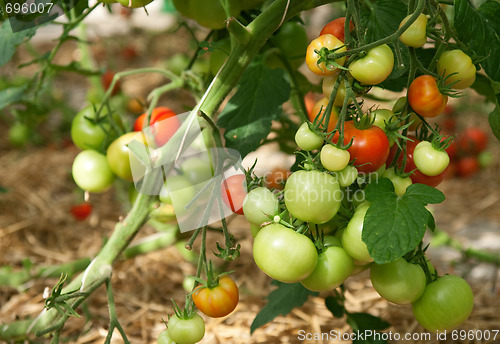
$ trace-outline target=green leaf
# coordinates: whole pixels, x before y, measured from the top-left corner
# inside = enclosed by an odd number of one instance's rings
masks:
[[[287,315],[293,308],[302,306],[307,300],[309,296],[317,296],[318,294],[307,289],[299,283],[290,284],[274,281],[271,283],[278,286],[278,288],[271,292],[268,296],[268,302],[257,315],[251,325],[250,331],[252,333],[258,328],[271,321],[276,317],[280,315]]]
[[[353,328],[353,332],[357,334],[356,338],[353,340],[353,344],[384,344],[388,342],[377,337],[375,332],[386,329],[391,325],[389,323],[380,318],[367,313],[349,313],[347,319],[348,324]]]
[[[476,78],[475,81],[471,87],[473,89],[479,94],[485,96],[488,101],[492,102],[496,102],[496,94],[500,94],[500,82],[496,82],[481,74],[476,74]]]
[[[498,105],[498,102],[500,102],[500,100],[498,100],[497,105],[493,111],[489,114],[489,123],[493,133],[498,140],[500,140],[500,109]]]
[[[27,88],[27,84],[24,84],[24,85],[16,87],[11,87],[0,91],[0,109],[2,109],[11,104],[20,101],[23,97]]]
[[[279,68],[272,70],[268,68],[261,62],[253,62],[247,69],[240,80],[237,91],[219,116],[218,125],[226,129],[225,134],[226,142],[226,146],[239,151],[242,157],[257,148],[262,140],[270,133],[272,120],[278,119],[281,111],[281,105],[289,99],[291,88],[289,83],[285,77],[285,71]]]
[[[0,193],[8,193],[9,191],[10,190],[4,187],[5,186],[0,185]]]
[[[478,10],[473,7],[468,0],[455,0],[455,6],[454,25],[457,31],[459,39],[463,42],[476,54],[485,59],[480,63],[487,75],[492,79],[496,81],[500,81],[500,38],[498,32],[498,16],[500,12],[500,4],[494,1],[489,1],[482,5]]]
[[[370,206],[365,216],[362,239],[366,243],[369,252],[375,262],[381,264],[393,261],[417,247],[424,235],[432,215],[425,207],[428,203],[435,204],[444,201],[444,194],[439,190],[423,184],[413,184],[408,187],[406,193],[400,197],[395,194],[393,184],[386,178],[382,178],[376,183],[369,184],[366,189],[366,199],[370,202]]]
[[[345,309],[342,303],[338,298],[331,296],[329,296],[325,298],[325,304],[328,310],[337,318],[342,318],[345,312]]]
[[[31,38],[35,34],[36,30],[35,28],[13,33],[10,25],[9,21],[4,21],[0,27],[0,66],[2,66],[10,60],[14,54],[17,46],[23,42],[27,38]]]

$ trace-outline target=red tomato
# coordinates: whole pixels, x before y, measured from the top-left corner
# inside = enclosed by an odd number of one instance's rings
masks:
[[[345,40],[345,22],[346,18],[344,17],[340,17],[336,19],[335,19],[327,24],[323,27],[320,33],[320,36],[326,34],[331,34],[338,38],[340,41],[344,42]],[[351,20],[350,24],[349,22],[349,28],[351,32],[354,28],[354,25]]]
[[[91,214],[92,210],[92,206],[90,203],[84,202],[82,203],[77,205],[73,205],[70,210],[72,215],[76,221],[82,221],[84,220]]]
[[[222,198],[226,205],[231,208],[232,211],[240,215],[244,215],[243,208],[243,203],[246,196],[247,195],[245,174],[238,174],[229,177],[222,182],[221,188],[221,192]]]
[[[223,276],[219,281],[219,284],[215,287],[211,288],[199,286],[195,289],[192,295],[193,301],[199,310],[206,315],[214,318],[226,316],[234,310],[239,300],[239,294],[238,287],[231,278],[227,276]]]
[[[163,146],[175,133],[181,124],[179,120],[174,117],[178,115],[167,107],[158,107],[153,110],[150,120],[150,126],[153,126],[152,131],[153,136],[154,134],[155,141],[158,146]],[[144,121],[147,115],[145,112],[136,119],[134,126],[134,131],[141,131],[144,126]]]
[[[470,177],[478,172],[480,168],[480,165],[478,160],[477,157],[473,156],[465,156],[467,157],[460,158],[456,163],[456,172],[457,176],[464,178],[466,178]]]
[[[458,150],[460,154],[478,154],[485,150],[488,144],[488,139],[487,135],[481,128],[475,127],[469,127],[460,135],[457,141]]]
[[[309,92],[305,95],[304,100],[304,101],[308,116],[310,116],[311,112],[312,112],[315,105],[317,101],[315,95],[313,94],[315,93]]]
[[[456,157],[457,153],[457,146],[455,141],[452,141],[450,145],[446,148],[446,152],[447,152],[450,159],[454,159]]]
[[[443,112],[447,103],[448,97],[440,93],[437,83],[435,78],[429,75],[422,75],[413,80],[408,90],[408,102],[412,109],[423,117],[435,117]]]
[[[407,141],[406,148],[406,163],[404,171],[406,173],[414,171],[410,176],[413,183],[418,183],[425,184],[430,186],[435,187],[440,184],[448,173],[448,167],[441,173],[435,176],[427,176],[417,169],[413,160],[413,153],[415,148],[420,141],[415,136],[408,136],[413,141]],[[387,159],[387,164],[390,164],[394,158],[398,147],[394,145]],[[403,155],[401,154],[398,159],[398,164],[401,164],[403,161]]]
[[[265,176],[266,187],[270,189],[275,189],[282,190],[284,187],[286,181],[291,174],[292,173],[288,170],[278,167],[277,167],[267,174]]]
[[[350,161],[355,160],[355,166],[359,172],[366,172],[364,173],[374,172],[380,168],[387,160],[389,152],[389,140],[383,130],[376,126],[372,126],[366,129],[360,129],[356,128],[354,122],[349,121],[344,123],[344,144],[348,144],[353,138],[353,142],[348,150],[350,154]],[[338,140],[339,134],[337,132],[332,140],[335,144]]]

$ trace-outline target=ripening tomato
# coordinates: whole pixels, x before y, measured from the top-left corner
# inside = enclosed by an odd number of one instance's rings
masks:
[[[266,186],[270,189],[275,189],[282,190],[284,187],[286,181],[292,173],[289,170],[278,167],[275,168],[265,175],[265,180]]]
[[[160,147],[164,145],[175,133],[180,126],[181,125],[180,121],[176,118],[177,114],[167,107],[158,107],[153,110],[150,119],[151,133],[154,137],[157,146]],[[136,120],[134,124],[134,131],[141,131],[144,127],[144,122],[147,117],[147,113],[142,113]]]
[[[350,161],[354,161],[354,166],[359,170],[357,171],[367,173],[377,171],[381,166],[385,164],[389,153],[389,140],[383,130],[376,126],[371,125],[368,129],[358,129],[352,120],[344,123],[344,144],[348,144],[353,139],[352,145],[347,150],[350,154]],[[337,132],[332,140],[335,144],[338,140],[339,136]]]
[[[228,207],[234,212],[240,215],[244,215],[243,206],[244,200],[247,194],[246,187],[246,178],[244,174],[237,174],[231,176],[227,178],[222,182],[221,189],[221,195],[223,200]]]
[[[343,43],[336,37],[330,34],[325,34],[313,40],[309,45],[307,49],[306,56],[306,62],[309,69],[314,73],[318,75],[323,76],[332,75],[338,68],[332,63],[325,64],[325,62],[321,62],[318,66],[318,62],[320,55],[316,51],[320,52],[323,47],[329,50],[338,49],[334,51],[337,53],[345,52],[346,48]],[[341,66],[343,66],[345,62],[346,58],[345,56],[335,59],[335,63]]]
[[[92,206],[89,202],[84,202],[77,205],[73,205],[70,210],[72,215],[76,221],[82,221],[89,217],[92,211]]]
[[[224,276],[218,280],[218,285],[214,287],[209,287],[200,285],[193,291],[192,295],[193,301],[198,309],[207,316],[214,318],[226,316],[234,310],[239,300],[239,293],[238,288],[234,281],[228,276]]]
[[[351,75],[362,84],[367,85],[376,85],[384,81],[392,72],[394,64],[394,55],[391,49],[386,43],[369,50],[366,55],[351,62],[349,68]]]
[[[467,178],[477,173],[480,169],[480,165],[477,157],[473,156],[464,156],[466,157],[459,158],[455,163],[455,171],[458,176],[463,178]]]
[[[439,57],[437,65],[438,73],[445,78],[445,83],[448,84],[454,83],[451,87],[455,89],[464,89],[469,87],[474,83],[476,76],[476,67],[472,62],[471,58],[462,51],[458,49],[446,51]]]
[[[426,42],[427,38],[426,32],[427,20],[428,22],[427,16],[421,13],[417,18],[403,33],[400,37],[401,42],[407,46],[411,47],[418,48],[422,47]],[[402,27],[408,20],[412,15],[410,15],[405,18],[401,22],[399,27]]]
[[[323,27],[320,33],[320,36],[326,34],[331,34],[338,38],[340,41],[344,42],[345,40],[345,22],[346,18],[344,17],[339,17],[328,23]],[[349,31],[352,31],[354,28],[354,24],[350,20],[349,27]]]
[[[457,143],[459,154],[467,154],[476,155],[480,153],[485,150],[488,144],[488,137],[485,131],[478,127],[468,127],[460,134],[458,138]]]
[[[330,145],[332,144],[328,144],[322,147],[320,155],[320,159],[321,163],[327,170],[336,172],[344,169],[348,164],[350,160],[350,155],[348,151],[337,147],[338,146]]]
[[[312,122],[317,118],[322,121],[321,122],[320,128],[324,129],[325,125],[324,124],[326,120],[326,114],[324,119],[322,118],[327,106],[329,99],[325,97],[317,102],[310,113],[308,113],[309,120]],[[330,114],[330,119],[329,119],[327,131],[330,132],[334,130],[337,124],[338,119],[339,115],[338,109],[334,105]]]
[[[408,103],[415,112],[424,117],[434,117],[442,113],[444,110],[449,97],[441,93],[439,89],[435,77],[428,75],[422,75],[413,80],[408,90]]]

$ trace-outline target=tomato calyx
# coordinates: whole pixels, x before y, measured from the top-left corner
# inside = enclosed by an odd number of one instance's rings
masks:
[[[204,280],[199,277],[193,276],[188,276],[195,280],[198,284],[193,290],[190,294],[191,295],[198,290],[206,288],[213,289],[219,286],[219,281],[221,277],[226,276],[230,274],[235,271],[223,272],[219,274],[215,273],[212,261],[209,262],[206,268],[206,280]]]
[[[437,78],[436,79],[437,83],[437,87],[440,93],[446,96],[453,98],[458,98],[463,97],[463,94],[455,89],[453,89],[453,86],[459,82],[460,80],[455,81],[447,83],[447,81],[450,77],[454,76],[459,73],[452,73],[448,75],[445,75],[446,70],[445,70],[442,75],[441,75]]]
[[[177,305],[173,299],[171,299],[172,303],[172,307],[177,318],[185,320],[191,319],[197,314],[196,309],[193,302],[190,294],[186,295],[186,304],[184,308],[185,309],[182,309]],[[162,318],[162,320],[167,327],[168,329],[168,324]],[[170,320],[171,316],[169,316]]]
[[[319,57],[316,63],[319,69],[323,70],[321,64],[322,62],[326,66],[327,70],[332,70],[339,69],[348,71],[349,69],[339,64],[336,60],[346,55],[344,54],[335,52],[339,50],[346,48],[346,44],[341,46],[333,49],[329,49],[323,46],[320,50],[315,49],[314,51]],[[330,68],[331,65],[335,68]],[[343,54],[340,57],[339,54]]]

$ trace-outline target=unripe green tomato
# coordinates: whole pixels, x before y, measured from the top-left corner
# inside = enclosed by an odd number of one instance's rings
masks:
[[[344,248],[351,257],[356,260],[355,264],[356,263],[364,264],[372,262],[373,260],[368,251],[366,244],[362,240],[362,234],[364,218],[369,207],[367,206],[362,206],[356,210],[352,218],[349,222],[347,227],[343,232],[341,240]]]
[[[97,1],[104,4],[108,4],[117,3],[117,1],[115,0],[99,0]]]
[[[71,127],[71,137],[74,144],[79,148],[83,150],[90,149],[99,150],[104,143],[110,130],[110,125],[108,119],[107,110],[104,108],[100,115],[102,119],[100,123],[94,123],[93,121],[96,116],[93,105],[90,105],[81,110],[73,119]]]
[[[193,344],[198,342],[202,340],[204,336],[205,332],[205,323],[203,319],[200,315],[196,313],[192,318],[188,319],[182,319],[174,315],[169,319],[168,324],[168,328],[169,334],[172,340],[177,344]]]
[[[340,186],[345,187],[352,185],[356,180],[358,176],[358,171],[355,167],[351,165],[347,165],[346,167],[337,173],[337,179],[340,185]]]
[[[399,196],[401,196],[405,194],[407,187],[411,185],[412,181],[410,177],[402,177],[396,174],[394,167],[390,167],[392,168],[387,169],[383,175],[383,177],[390,179],[393,184],[395,189],[395,193]]]
[[[195,280],[194,279],[187,276],[183,278],[183,286],[184,290],[188,293],[191,293],[193,290],[195,284]]]
[[[434,176],[438,175],[444,171],[448,167],[450,159],[446,151],[444,150],[438,150],[432,147],[432,143],[427,141],[422,141],[416,145],[413,154],[413,158],[415,165],[419,171],[428,176]]]
[[[400,258],[395,261],[385,264],[373,264],[370,269],[370,278],[375,289],[384,299],[397,304],[409,304],[414,302],[420,298],[424,292],[426,285],[426,276],[421,267],[417,264],[408,263],[404,258]]]
[[[417,18],[403,33],[400,37],[401,42],[407,46],[411,47],[418,48],[422,47],[426,42],[427,38],[426,32],[426,28],[428,19],[425,14],[420,14]],[[408,20],[412,15],[410,15],[404,18],[399,27],[403,26]]]
[[[190,9],[190,4],[191,0],[172,0],[174,6],[177,11],[184,16],[189,18],[193,18]]]
[[[74,160],[72,167],[72,174],[76,184],[82,189],[86,191],[98,193],[107,190],[112,184],[115,176],[109,166],[105,155],[93,150],[85,150],[80,152]]]
[[[196,185],[205,182],[209,180],[213,177],[211,163],[204,159],[197,157],[193,157],[183,162],[181,166],[181,170],[183,174],[192,184],[192,185]]]
[[[153,1],[154,0],[118,0],[116,1],[122,5],[122,6],[130,8],[138,8],[143,7],[147,5]]]
[[[320,159],[322,164],[327,170],[335,172],[343,170],[348,164],[350,159],[350,153],[346,150],[337,147],[330,144],[326,144],[328,145],[323,146],[320,153]]]
[[[305,59],[306,52],[309,42],[304,26],[295,21],[290,21],[283,24],[279,29],[277,33],[270,38],[271,42],[275,45],[288,60],[292,68],[295,70],[302,65]],[[281,60],[280,63],[282,65]]]
[[[28,126],[22,123],[18,122],[15,123],[15,124],[11,126],[8,133],[9,141],[13,146],[21,147],[25,145],[29,139],[30,135],[30,131]]]
[[[392,72],[394,64],[394,55],[391,49],[387,44],[382,44],[384,45],[377,46],[369,50],[364,57],[358,58],[349,65],[350,72],[353,77],[362,84],[367,85],[376,85],[384,81]]]
[[[168,329],[166,329],[160,333],[157,339],[157,344],[176,344],[171,338],[168,332]],[[188,291],[191,292],[191,291],[192,290]]]
[[[200,25],[212,29],[223,29],[225,26],[226,14],[219,0],[190,0],[189,9],[191,15]],[[241,5],[239,0],[228,0],[230,14],[235,17],[237,17],[241,11]]]
[[[265,187],[259,187],[250,191],[246,196],[243,202],[243,211],[246,218],[249,222],[256,225],[260,225],[271,220],[269,216],[274,216],[278,210],[278,200],[275,194],[271,191]]]
[[[469,56],[459,49],[449,51],[445,51],[438,60],[437,67],[438,73],[446,78],[445,83],[448,84],[455,82],[451,87],[455,89],[464,89],[469,87],[474,83],[476,76],[476,68]]]
[[[166,69],[177,75],[179,75],[186,69],[189,64],[189,58],[186,54],[179,53],[170,57],[166,62]]]
[[[114,174],[123,179],[127,181],[132,181],[133,179],[131,167],[130,162],[130,157],[129,150],[127,146],[130,142],[136,138],[141,137],[135,132],[130,132],[132,133],[127,133],[121,136],[111,143],[107,150],[106,156],[110,167]]]
[[[261,228],[260,225],[257,225],[250,223],[251,234],[253,238],[255,238],[259,232]]]
[[[297,144],[297,146],[303,150],[307,151],[311,151],[320,148],[323,144],[323,138],[309,129],[309,124],[305,121],[299,128],[295,136],[295,140]]]
[[[390,119],[394,116],[394,112],[390,110],[386,109],[378,109],[371,112],[371,116],[374,120],[373,125],[377,126],[383,130],[385,130],[386,124],[387,123],[389,123]]]
[[[215,76],[222,67],[228,57],[231,50],[231,43],[229,37],[226,37],[216,43],[214,50],[210,53],[209,64],[209,68],[212,75]]]

